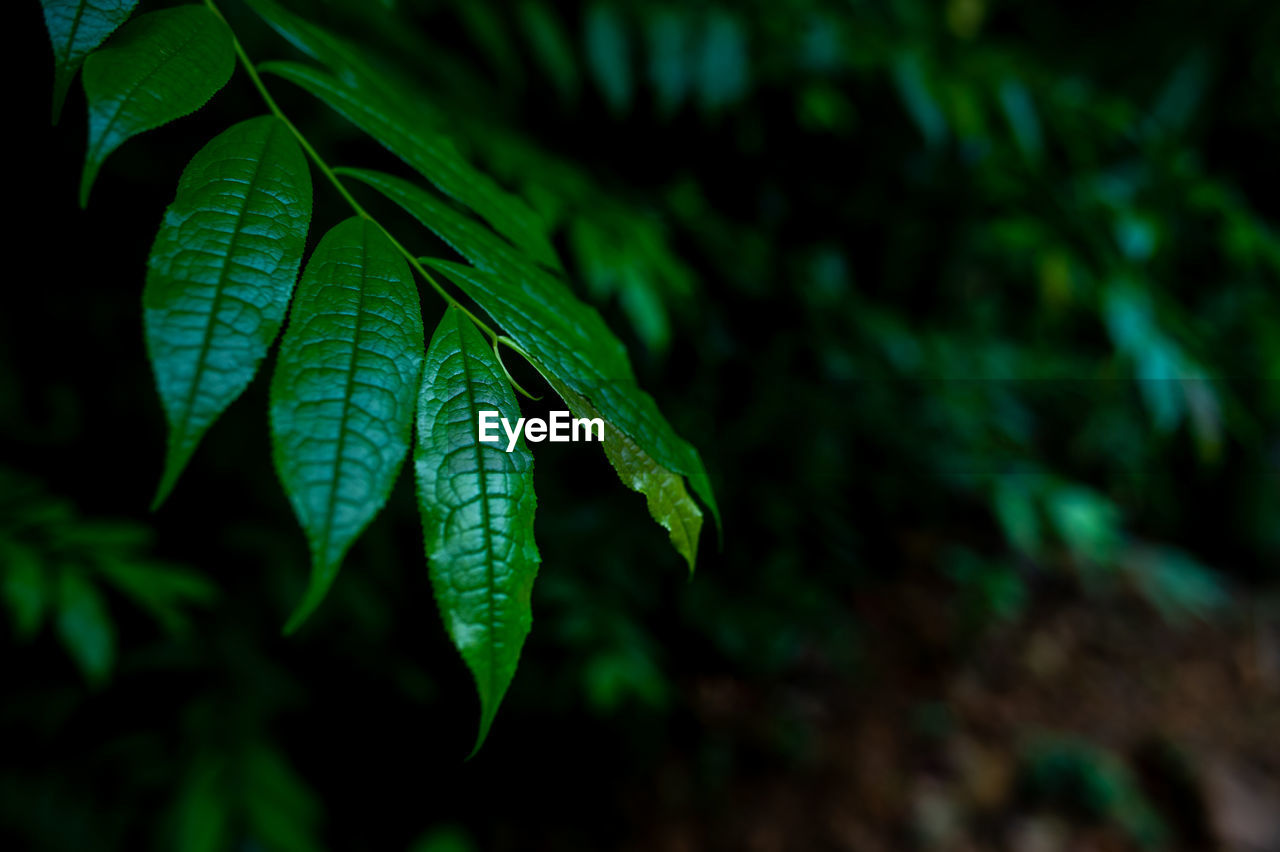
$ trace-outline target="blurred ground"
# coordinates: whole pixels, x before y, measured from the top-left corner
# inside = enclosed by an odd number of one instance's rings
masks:
[[[633,792],[632,814],[646,829],[628,849],[888,850],[905,848],[1026,852],[1103,852],[1147,848],[1271,852],[1280,848],[1280,610],[1274,601],[1239,600],[1229,623],[1171,627],[1152,611],[1131,600],[1091,601],[1067,594],[1034,607],[1019,625],[992,631],[964,653],[948,650],[946,592],[927,579],[901,583],[877,599],[858,601],[859,615],[868,626],[871,676],[863,689],[831,689],[815,670],[789,684],[760,689],[727,675],[710,675],[687,685],[707,736],[730,736],[753,757],[751,768],[739,767],[723,796],[699,797],[697,779],[707,772],[678,751],[667,754],[652,787]],[[786,728],[813,732],[791,760],[777,758]]]

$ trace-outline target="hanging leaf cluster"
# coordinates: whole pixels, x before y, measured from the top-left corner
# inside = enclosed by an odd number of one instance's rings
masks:
[[[88,110],[88,140],[80,196],[84,206],[108,156],[131,138],[197,111],[227,83],[239,64],[261,94],[266,111],[217,134],[187,164],[151,248],[143,294],[144,336],[170,433],[155,504],[159,506],[175,487],[206,432],[248,386],[277,338],[281,338],[270,385],[269,419],[275,467],[310,546],[310,583],[285,629],[294,630],[322,603],[353,543],[384,506],[411,446],[428,568],[443,623],[475,679],[481,703],[478,748],[513,677],[531,622],[531,594],[540,559],[534,536],[534,456],[522,440],[512,452],[477,440],[477,413],[492,409],[514,421],[520,410],[500,349],[528,359],[575,415],[605,421],[604,452],[626,486],[640,493],[692,571],[706,506],[716,516],[715,498],[698,452],[675,432],[633,375],[625,349],[593,308],[578,300],[568,285],[542,215],[464,157],[411,85],[367,61],[353,45],[268,0],[249,0],[254,12],[313,63],[252,61],[213,1],[132,15],[137,0],[42,0],[55,57],[54,120],[79,70]],[[300,87],[404,162],[407,176],[329,165],[274,101],[263,75]],[[403,209],[467,261],[416,256],[359,203],[351,186],[379,194]],[[337,223],[312,223],[314,176],[351,206],[351,217]],[[418,287],[425,283],[445,304],[427,344]],[[308,234],[324,229],[308,258]]]

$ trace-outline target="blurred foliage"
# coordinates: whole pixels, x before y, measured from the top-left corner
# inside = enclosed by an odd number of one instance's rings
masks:
[[[16,638],[29,642],[47,620],[52,622],[63,645],[91,684],[99,684],[109,678],[116,654],[115,628],[103,591],[108,588],[147,612],[170,634],[180,635],[191,628],[185,609],[193,605],[211,605],[217,598],[217,589],[210,580],[185,567],[161,563],[147,556],[152,536],[147,526],[131,521],[92,520],[79,517],[67,502],[50,496],[36,482],[0,468],[0,580]]]
[[[1136,780],[1118,757],[1098,747],[1068,740],[1049,739],[1029,745],[1025,758],[1024,783],[1033,798],[1043,803],[1078,812],[1087,819],[1114,823],[1142,849],[1165,848],[1169,840],[1169,830],[1147,800]]]
[[[862,684],[877,647],[864,630],[884,588],[921,575],[936,579],[942,632],[956,641],[1026,617],[1034,600],[1071,587],[1101,603],[1129,595],[1177,623],[1232,616],[1233,593],[1275,587],[1280,559],[1280,249],[1274,153],[1280,143],[1280,5],[1242,0],[1060,5],[1002,0],[796,0],[786,3],[321,1],[308,10],[365,47],[367,59],[417,83],[427,110],[473,159],[528,198],[552,225],[572,280],[631,345],[643,383],[705,455],[723,505],[727,538],[691,582],[605,466],[547,444],[538,480],[544,560],[526,663],[508,698],[509,725],[475,762],[441,732],[466,730],[465,678],[433,617],[406,483],[351,557],[331,604],[297,641],[276,635],[306,569],[260,433],[261,385],[215,431],[190,471],[189,492],[153,520],[144,517],[160,426],[141,352],[136,277],[102,270],[141,269],[150,237],[135,234],[167,201],[175,175],[207,132],[175,128],[138,141],[99,184],[100,210],[73,217],[75,145],[43,130],[48,92],[36,86],[23,116],[25,154],[51,176],[16,244],[54,247],[46,223],[79,245],[59,281],[20,290],[0,319],[0,459],[30,476],[4,479],[0,572],[17,644],[7,648],[0,833],[24,849],[320,849],[615,848],[638,819],[625,798],[673,749],[693,756],[693,800],[723,790],[765,752],[784,762],[805,760],[804,716],[779,714],[778,730],[741,738],[692,711],[689,697],[705,676],[726,672],[750,684]],[[1024,754],[1024,784],[1040,801],[1119,826],[1135,845],[1161,849],[1171,835],[1118,760],[1088,743],[1045,741]],[[359,165],[386,166],[387,156],[280,83],[285,110],[315,122],[317,139]],[[255,58],[294,58],[290,48],[231,0],[225,8]],[[234,86],[213,102],[211,124],[244,112],[254,92]],[[64,663],[67,651],[97,689],[88,692]],[[35,3],[14,26],[40,32]]]

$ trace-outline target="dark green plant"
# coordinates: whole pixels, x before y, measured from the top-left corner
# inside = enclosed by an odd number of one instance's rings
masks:
[[[1117,651],[1112,596],[1134,591],[1171,620],[1262,613],[1279,563],[1280,251],[1274,174],[1280,5],[1250,0],[1129,5],[953,0],[280,0],[341,43],[275,14],[288,46],[240,0],[220,4],[250,57],[319,63],[279,69],[301,86],[262,73],[270,92],[327,161],[351,194],[416,256],[454,257],[434,229],[483,256],[539,256],[512,220],[512,242],[472,216],[303,89],[413,90],[413,123],[456,142],[460,154],[536,213],[573,286],[626,342],[637,372],[682,434],[715,436],[702,448],[735,535],[695,585],[653,564],[676,561],[652,525],[632,522],[636,498],[600,488],[614,474],[593,453],[550,446],[539,451],[537,545],[548,564],[533,592],[540,618],[503,705],[502,747],[461,768],[470,673],[438,635],[410,480],[362,534],[308,635],[282,642],[279,614],[302,597],[304,554],[274,474],[262,416],[272,408],[267,368],[207,434],[157,524],[154,553],[216,579],[224,605],[182,610],[198,629],[173,638],[92,569],[105,614],[117,659],[110,682],[87,690],[72,677],[55,618],[6,658],[0,846],[41,850],[458,848],[617,849],[623,832],[659,841],[672,819],[711,849],[749,846],[732,804],[777,772],[777,795],[803,790],[829,760],[840,777],[870,757],[864,750],[818,748],[910,682],[923,711],[897,719],[910,737],[963,735],[971,717],[949,688],[951,664],[1011,686],[1025,674],[986,656],[1045,617],[1081,628],[1093,657],[1143,681],[1181,673],[1143,633]],[[130,357],[137,276],[181,166],[219,131],[263,111],[253,81],[241,71],[197,115],[125,145],[103,169],[88,213],[73,210],[76,133],[46,131],[47,90],[20,87],[12,121],[25,168],[44,177],[18,202],[17,255],[60,259],[56,277],[10,288],[0,319],[0,437],[5,465],[30,473],[93,519],[144,508],[159,434],[144,357]],[[1070,756],[1049,761],[1067,782],[1027,784],[1045,805],[1148,835],[1142,810],[1115,804],[1116,776]],[[271,114],[246,129],[265,147],[293,146],[315,194],[296,265],[348,214],[348,203]],[[66,68],[105,36],[96,21],[131,6],[99,0],[53,48]],[[26,536],[20,578],[60,571],[62,533]],[[1136,721],[1123,701],[1102,722],[1086,714],[1064,734],[1111,743]],[[1038,723],[1039,703],[1017,701],[981,734],[1003,741]],[[1170,844],[1196,848],[1162,789],[1152,788],[1146,815],[1158,814]],[[424,261],[422,266],[475,316],[515,340],[508,323]],[[490,339],[441,365],[493,376]],[[903,813],[865,825],[868,843],[900,843]],[[505,364],[527,389],[543,384],[508,348]],[[993,842],[1019,804],[973,827]],[[528,785],[528,767],[551,765],[559,783]],[[372,96],[337,103],[365,125]],[[1186,662],[1215,652],[1214,628]],[[184,0],[146,0],[138,14]]]
[[[651,398],[638,387],[625,350],[596,312],[571,293],[542,215],[471,164],[433,115],[432,105],[400,74],[324,28],[266,0],[248,3],[273,29],[320,65],[252,61],[213,1],[147,12],[126,23],[134,3],[43,0],[56,60],[55,115],[81,62],[90,132],[79,201],[85,206],[103,161],[128,139],[198,110],[230,79],[238,62],[260,94],[269,114],[244,120],[212,139],[188,164],[153,245],[143,296],[147,346],[170,429],[168,451],[154,506],[163,503],[207,430],[249,384],[289,315],[271,383],[270,417],[275,467],[309,540],[313,568],[307,592],[285,627],[292,632],[322,602],[347,551],[387,500],[417,425],[414,461],[431,578],[444,623],[476,680],[482,707],[478,749],[511,680],[531,621],[530,595],[540,559],[534,539],[533,456],[522,440],[512,453],[479,441],[475,423],[482,408],[517,418],[516,384],[501,361],[503,348],[529,361],[577,416],[604,420],[604,452],[626,486],[644,494],[651,512],[693,571],[703,515],[687,486],[716,514],[710,483],[696,450],[673,431]],[[282,78],[315,96],[396,156],[433,188],[381,172],[331,167],[270,94],[263,73]],[[417,256],[356,198],[347,182],[363,184],[401,207],[469,263]],[[312,221],[312,170],[349,205],[353,216],[327,229],[299,274]],[[426,350],[417,286],[422,281],[446,303],[445,314]],[[654,347],[666,342],[665,324],[654,311],[632,304]],[[592,274],[606,288],[611,261],[601,255]],[[597,18],[600,40],[616,31],[608,19]]]
[[[1127,765],[1118,756],[1103,748],[1069,738],[1044,736],[1029,744],[1023,759],[1023,783],[1030,795],[1046,804],[1077,812],[1088,819],[1112,824],[1124,832],[1140,849],[1167,848],[1170,830],[1149,801]]]
[[[82,517],[69,502],[53,496],[34,481],[0,467],[0,589],[18,640],[31,641],[48,621],[90,684],[101,684],[111,672],[116,656],[116,632],[105,593],[108,589],[145,611],[169,634],[184,634],[189,628],[189,608],[211,604],[219,595],[211,582],[186,567],[160,562],[148,554],[152,535],[146,527],[131,521]]]

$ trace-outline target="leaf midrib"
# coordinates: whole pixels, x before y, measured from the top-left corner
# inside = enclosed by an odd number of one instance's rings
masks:
[[[215,293],[205,326],[195,372],[190,384],[185,402],[182,421],[183,438],[187,436],[187,431],[197,389],[204,373],[205,363],[212,342],[214,322],[223,298],[228,274],[231,266],[230,262],[242,232],[242,228],[249,206],[249,199],[256,190],[257,184],[263,170],[266,151],[277,128],[272,126],[263,142],[244,196],[244,202],[236,216],[231,237],[226,253],[222,255],[222,263],[215,286]]]
[[[70,63],[77,33],[87,4],[82,3],[77,5],[76,11],[74,15],[66,44],[66,47],[62,62],[64,66],[69,65]]]
[[[160,56],[159,61],[155,64],[141,77],[128,87],[121,97],[115,103],[115,108],[95,146],[93,152],[96,159],[122,112],[124,104],[128,102],[137,90],[160,70],[171,62],[194,41],[201,35],[200,29],[193,29],[184,40],[167,55]]]
[[[696,553],[697,537],[691,532],[690,525],[676,498],[670,494],[668,489],[673,486],[669,480],[658,484],[656,489],[661,498],[661,504],[671,518],[673,526],[678,526],[689,553],[680,552],[690,563],[691,570]],[[690,501],[692,508],[697,511],[697,506]],[[674,534],[674,528],[668,531]]]
[[[491,525],[491,513],[488,500],[487,475],[481,445],[476,441],[471,441],[476,461],[485,551],[486,585],[486,604],[489,633],[489,640],[486,644],[489,658],[488,676],[490,700],[497,690],[497,661],[495,649],[496,623],[496,604],[494,598],[494,554]],[[464,390],[467,398],[468,410],[473,412],[477,410],[468,353],[461,317],[454,316],[462,365]]]
[[[332,536],[333,521],[339,484],[342,473],[351,395],[354,387],[356,366],[359,355],[360,334],[364,319],[368,255],[368,225],[361,220],[361,250],[359,268],[359,286],[352,340],[351,354],[345,380],[335,448],[335,470],[327,498],[320,552],[323,565],[327,568],[329,563],[328,553]]]
[[[354,88],[333,74],[297,63],[271,62],[271,70],[312,94],[408,165],[445,195],[469,208],[494,227],[498,236],[515,247],[532,252],[532,248],[521,246],[526,242],[536,246],[540,241],[536,227],[525,221],[525,217],[507,210],[506,205],[492,201],[489,197],[490,192],[506,192],[499,186],[485,187],[464,169],[459,169],[459,162],[469,165],[450,138],[442,136],[438,142],[429,135],[416,133],[410,125],[415,118],[396,109],[380,93]],[[358,115],[369,119],[383,130],[382,135],[363,125]],[[362,101],[363,94],[371,94],[370,103]],[[452,146],[453,160],[444,145]],[[388,142],[393,138],[399,140],[398,145]]]

